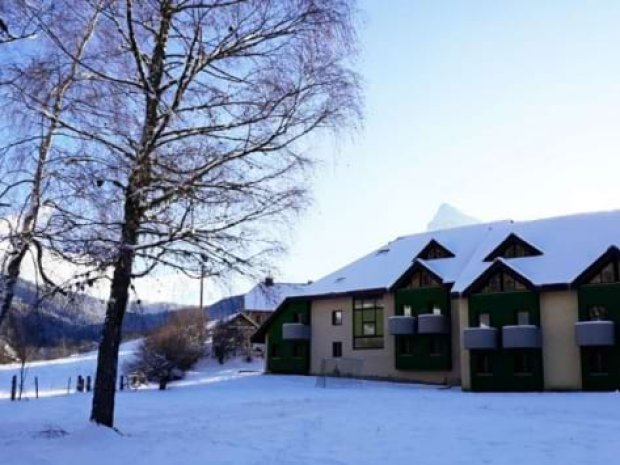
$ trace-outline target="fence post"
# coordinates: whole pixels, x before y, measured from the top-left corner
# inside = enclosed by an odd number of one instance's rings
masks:
[[[17,376],[15,375],[12,376],[11,387],[11,401],[15,401],[16,397],[17,387]]]
[[[122,374],[120,377],[120,391],[123,391],[125,386],[124,385],[124,377]]]
[[[80,375],[78,375],[77,380],[77,385],[76,387],[78,392],[82,393],[84,390],[84,378]]]
[[[35,382],[35,398],[39,399],[39,387],[38,378],[36,375],[34,380]]]
[[[71,384],[71,377],[69,377],[67,385],[67,394],[71,393],[70,392]]]
[[[92,380],[90,375],[89,374],[86,378],[86,392],[91,392],[92,386]]]

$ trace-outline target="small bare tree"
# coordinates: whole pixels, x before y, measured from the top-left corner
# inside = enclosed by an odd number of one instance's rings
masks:
[[[124,371],[134,374],[138,373],[144,375],[148,380],[157,382],[160,390],[165,390],[169,382],[183,377],[186,371],[192,368],[204,354],[206,330],[201,312],[174,314],[167,323],[145,338],[138,349],[135,360],[127,364]]]

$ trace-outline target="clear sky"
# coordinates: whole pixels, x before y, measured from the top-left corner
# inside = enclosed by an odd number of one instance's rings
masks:
[[[326,164],[317,176],[314,205],[294,229],[290,255],[283,263],[281,277],[296,280],[313,279],[332,271],[397,236],[423,230],[443,201],[483,220],[530,219],[578,212],[620,208],[620,1],[524,1],[367,0],[360,3],[365,23],[361,30],[361,72],[365,80],[366,110],[364,130],[336,152],[325,148]]]
[[[522,0],[427,0],[362,0],[361,52],[359,70],[364,80],[366,104],[364,127],[347,142],[317,146],[314,154],[324,161],[316,172],[314,204],[290,229],[290,253],[280,264],[279,280],[300,281],[319,278],[400,235],[422,231],[444,201],[481,220],[530,219],[579,212],[620,208],[620,1]],[[139,285],[152,300],[198,301],[198,284],[171,277]],[[211,299],[222,290],[212,290]]]

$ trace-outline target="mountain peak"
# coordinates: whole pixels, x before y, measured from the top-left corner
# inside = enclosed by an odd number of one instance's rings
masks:
[[[428,224],[427,229],[428,231],[453,228],[463,226],[480,223],[480,220],[474,217],[468,215],[448,203],[442,203],[439,207],[432,220]]]

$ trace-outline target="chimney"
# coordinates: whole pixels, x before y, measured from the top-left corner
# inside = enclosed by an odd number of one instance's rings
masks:
[[[274,281],[273,277],[269,276],[267,276],[264,281],[264,285],[267,287],[270,287],[274,285]]]

